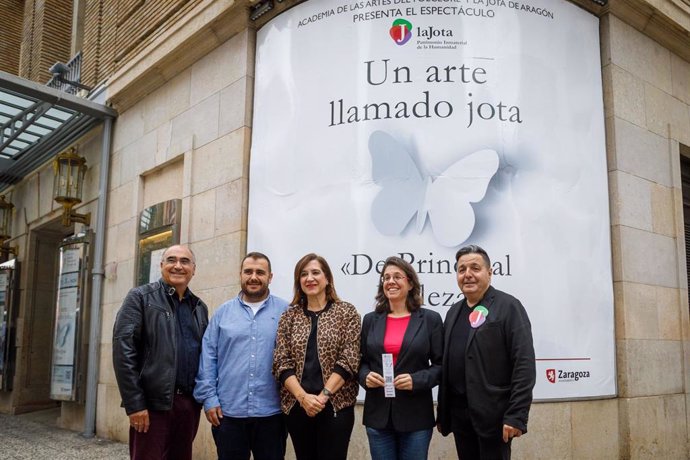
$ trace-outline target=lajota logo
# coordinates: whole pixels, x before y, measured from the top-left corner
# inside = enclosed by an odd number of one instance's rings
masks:
[[[412,36],[412,25],[409,21],[399,18],[394,21],[392,26],[389,32],[391,37],[397,45],[403,45],[409,41]]]

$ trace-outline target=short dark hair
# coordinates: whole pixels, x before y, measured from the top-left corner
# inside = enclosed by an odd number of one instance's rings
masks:
[[[296,264],[294,272],[294,293],[291,305],[307,306],[307,300],[306,296],[302,290],[300,280],[302,272],[308,263],[315,260],[319,263],[328,283],[325,289],[327,302],[335,302],[340,300],[335,290],[333,274],[326,260],[321,256],[314,253],[309,253],[301,258]]]
[[[386,259],[382,268],[376,298],[375,312],[380,313],[391,313],[390,305],[383,288],[383,275],[387,267],[394,266],[401,269],[405,274],[410,285],[410,289],[407,295],[406,306],[409,312],[417,311],[423,303],[421,296],[421,286],[417,274],[411,264],[399,257],[395,256],[391,256]]]
[[[457,251],[455,256],[456,266],[459,258],[465,255],[470,254],[477,254],[481,255],[488,269],[491,269],[491,264],[490,259],[487,253],[484,249],[479,246],[475,245],[469,245],[461,248]]]
[[[268,265],[269,273],[272,273],[271,264],[271,262],[269,258],[264,254],[260,252],[254,251],[246,254],[244,258],[242,259],[240,267],[240,270],[245,260],[250,259],[248,258],[257,259],[263,259],[267,261]]]

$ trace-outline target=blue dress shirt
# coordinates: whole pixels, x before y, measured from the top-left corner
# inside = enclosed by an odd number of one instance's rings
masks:
[[[204,410],[220,406],[224,416],[241,418],[254,417],[266,417],[280,413],[279,386],[272,374],[272,362],[279,319],[289,304],[284,300],[270,294],[255,315],[250,307],[243,302],[241,294],[220,306],[213,316],[203,337],[201,359],[196,379],[196,385],[193,393],[196,400],[204,405]]]

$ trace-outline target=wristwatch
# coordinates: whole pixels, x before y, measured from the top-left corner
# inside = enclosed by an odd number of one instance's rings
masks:
[[[322,391],[325,396],[329,397],[329,398],[333,396],[333,394],[328,388],[324,387]]]

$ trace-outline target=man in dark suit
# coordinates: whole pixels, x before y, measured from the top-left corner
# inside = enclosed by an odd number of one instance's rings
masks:
[[[438,429],[445,436],[453,432],[458,457],[464,460],[510,459],[512,439],[526,433],[528,417],[536,375],[533,343],[529,318],[520,301],[508,294],[490,286],[492,272],[488,254],[480,247],[473,245],[461,248],[456,254],[458,284],[465,298],[451,307],[445,319],[443,370],[438,403]]]

